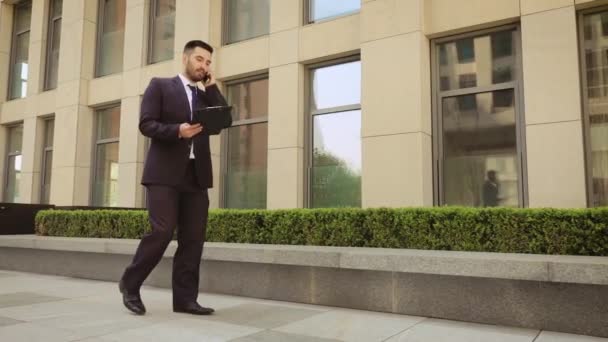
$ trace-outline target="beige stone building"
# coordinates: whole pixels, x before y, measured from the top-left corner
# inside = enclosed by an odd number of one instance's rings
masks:
[[[290,208],[338,206],[389,207],[442,205],[540,207],[582,207],[608,205],[608,6],[604,0],[11,0],[0,0],[0,202],[133,207],[145,206],[145,190],[139,183],[149,141],[137,131],[141,96],[152,77],[172,77],[180,71],[182,46],[190,39],[206,40],[215,48],[213,68],[229,101],[235,106],[235,126],[211,140],[216,185],[210,194],[212,207],[249,208]]]

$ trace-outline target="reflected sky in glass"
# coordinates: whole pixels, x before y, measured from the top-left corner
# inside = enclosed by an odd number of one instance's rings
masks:
[[[27,89],[28,69],[28,64],[26,63],[21,63],[21,76],[20,74],[21,80],[21,91],[19,97],[23,98],[26,97],[27,93]]]
[[[16,157],[15,155],[15,159],[14,170],[17,171],[21,171],[22,167],[22,155],[17,155]]]
[[[312,100],[311,107],[313,111],[315,110],[354,104],[359,104],[361,97],[361,65],[360,61],[356,61],[312,70]]]
[[[311,0],[311,6],[310,21],[316,21],[340,15],[349,13],[360,10],[361,4],[361,0]]]
[[[27,80],[28,76],[28,71],[29,71],[27,63],[21,63],[21,74],[20,76],[22,80]]]
[[[347,166],[353,171],[357,173],[361,173],[361,110],[322,115],[318,115],[314,117],[314,129],[313,146],[321,152],[330,154],[344,161]]]

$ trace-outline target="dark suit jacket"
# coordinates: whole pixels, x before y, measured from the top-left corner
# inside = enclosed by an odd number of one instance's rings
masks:
[[[483,206],[488,207],[493,207],[498,206],[499,202],[498,195],[498,185],[488,180],[486,180],[483,185],[483,192],[482,196],[483,202]]]
[[[142,181],[142,185],[160,185],[175,186],[179,184],[184,175],[189,161],[190,149],[189,144],[192,139],[194,148],[196,174],[199,185],[204,188],[211,188],[213,184],[212,168],[209,141],[209,137],[204,131],[191,139],[179,139],[179,125],[185,122],[190,122],[190,108],[187,95],[179,76],[171,78],[153,78],[145,91],[141,106],[139,129],[144,136],[151,138],[151,142],[145,163]],[[226,101],[215,84],[206,88],[206,91],[198,91],[198,107],[226,105]]]

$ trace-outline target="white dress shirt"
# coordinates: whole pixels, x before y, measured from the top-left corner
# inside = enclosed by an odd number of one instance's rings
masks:
[[[196,83],[191,81],[180,73],[178,75],[180,78],[183,84],[183,86],[187,96],[189,105],[190,107],[190,118],[192,121],[192,100],[193,96],[192,91],[188,86],[188,85],[192,86],[197,87]],[[191,144],[190,155],[190,159],[195,159],[195,157],[193,149],[193,144]],[[204,88],[200,90],[204,91]]]

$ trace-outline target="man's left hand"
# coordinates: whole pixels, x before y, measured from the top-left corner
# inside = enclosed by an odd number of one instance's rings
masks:
[[[202,84],[206,87],[207,87],[212,85],[216,83],[216,81],[215,76],[213,71],[209,70],[207,74],[209,76],[209,80],[205,83]]]

